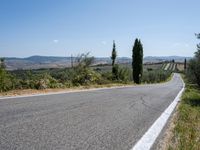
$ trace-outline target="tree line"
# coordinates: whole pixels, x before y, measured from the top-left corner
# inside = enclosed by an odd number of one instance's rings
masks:
[[[200,88],[200,43],[198,43],[197,46],[197,50],[194,54],[194,56],[188,63],[188,65],[186,71],[187,78],[192,82],[197,84]],[[200,39],[200,33],[198,34],[196,34],[197,39]]]
[[[141,82],[142,77],[143,73],[143,46],[141,42],[138,38],[136,38],[132,49],[132,77],[134,82],[138,84],[142,83]],[[113,41],[113,47],[111,56],[112,62],[112,72],[114,79],[118,79],[118,73],[119,67],[116,63],[115,65],[117,54],[116,48],[115,41]]]
[[[133,82],[137,84],[144,83],[153,83],[160,82],[166,80],[170,76],[171,72],[164,71],[160,69],[148,71],[148,70],[143,72],[143,47],[141,42],[139,39],[135,39],[132,49],[132,69],[116,63],[117,53],[115,41],[113,41],[113,44],[111,56],[111,61],[112,68],[105,71],[100,69],[98,66],[93,66],[95,58],[91,56],[90,57],[89,53],[79,55],[73,58],[73,67],[69,68],[56,68],[48,69],[26,70],[16,70],[10,71],[6,70],[5,59],[1,59],[0,64],[0,92],[16,89],[36,89],[59,88],[70,88],[76,86],[84,86],[99,85],[114,84],[118,83],[123,84],[128,84],[126,83],[132,84]],[[103,68],[107,68],[104,65]]]

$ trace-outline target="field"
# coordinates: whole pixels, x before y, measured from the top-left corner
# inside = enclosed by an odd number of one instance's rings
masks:
[[[80,86],[102,85],[111,84],[121,83],[125,84],[129,83],[133,83],[132,71],[132,67],[130,63],[123,63],[118,65],[117,73],[113,75],[112,70],[112,65],[102,65],[90,66],[90,65],[86,67],[82,65],[76,66],[73,68],[50,68],[40,69],[24,70],[2,71],[2,78],[0,88],[0,92],[19,89],[37,89],[60,88],[68,88]],[[162,63],[149,63],[143,65],[143,74],[139,80],[143,83],[157,83],[162,82],[168,80],[172,72],[179,72],[183,71],[183,64],[180,64],[168,62],[164,62]]]
[[[175,72],[179,72],[184,71],[184,65],[183,63],[179,63],[165,62],[161,63],[163,62],[159,63],[147,63],[143,65],[143,70],[145,71],[158,70],[162,70]],[[100,65],[98,66],[99,65],[91,67],[96,70],[103,71],[103,72],[111,70],[112,66],[110,65]],[[132,68],[131,64],[119,64],[119,66],[124,67],[128,67],[126,68],[132,69]]]
[[[144,72],[151,71],[165,71],[176,72],[180,72],[184,71],[184,64],[182,63],[148,63],[143,65],[143,70]],[[47,73],[53,75],[54,77],[57,76],[62,73],[69,72],[70,70],[70,68],[44,68],[46,69],[42,69],[24,70],[18,70],[10,71],[11,73],[20,78],[24,78],[23,79],[27,78],[27,73],[30,74],[43,74]],[[98,72],[103,73],[109,72],[112,70],[112,66],[110,65],[98,65],[96,66],[92,66],[91,69]],[[119,66],[123,68],[127,68],[131,70],[132,70],[132,68],[131,64],[119,64]]]

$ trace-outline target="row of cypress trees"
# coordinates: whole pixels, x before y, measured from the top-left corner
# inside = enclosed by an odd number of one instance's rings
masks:
[[[143,73],[143,46],[141,42],[138,38],[136,38],[133,46],[132,53],[132,73],[133,81],[138,84],[142,83],[141,82],[141,80]],[[115,64],[116,60],[117,54],[116,48],[115,41],[113,41],[113,47],[111,56],[112,62],[112,72],[113,76],[116,76],[117,68]]]

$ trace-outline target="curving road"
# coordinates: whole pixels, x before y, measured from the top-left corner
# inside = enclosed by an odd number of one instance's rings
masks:
[[[49,150],[54,149],[77,150],[129,150],[142,136],[174,99],[182,87],[181,75],[175,74],[170,82],[161,84],[147,85],[128,87],[109,89],[103,89],[91,91],[49,95],[29,97],[24,97],[4,99],[0,99],[0,150],[11,150],[15,149],[26,150]]]

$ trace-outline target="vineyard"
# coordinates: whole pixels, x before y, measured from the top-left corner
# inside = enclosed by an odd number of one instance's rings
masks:
[[[144,72],[145,71],[159,70],[170,71],[175,72],[179,72],[184,71],[184,64],[179,62],[174,62],[176,63],[170,62],[161,62],[159,63],[148,63],[143,65]],[[110,65],[99,65],[91,67],[95,70],[98,70],[104,72],[111,70],[112,66]],[[132,69],[132,68],[131,64],[119,64],[119,66],[127,68]]]
[[[152,70],[161,70],[175,72],[179,72],[184,71],[184,64],[182,63],[175,63],[171,62],[168,62],[164,63],[160,63],[148,64],[144,64],[144,70],[149,70],[147,71]]]

